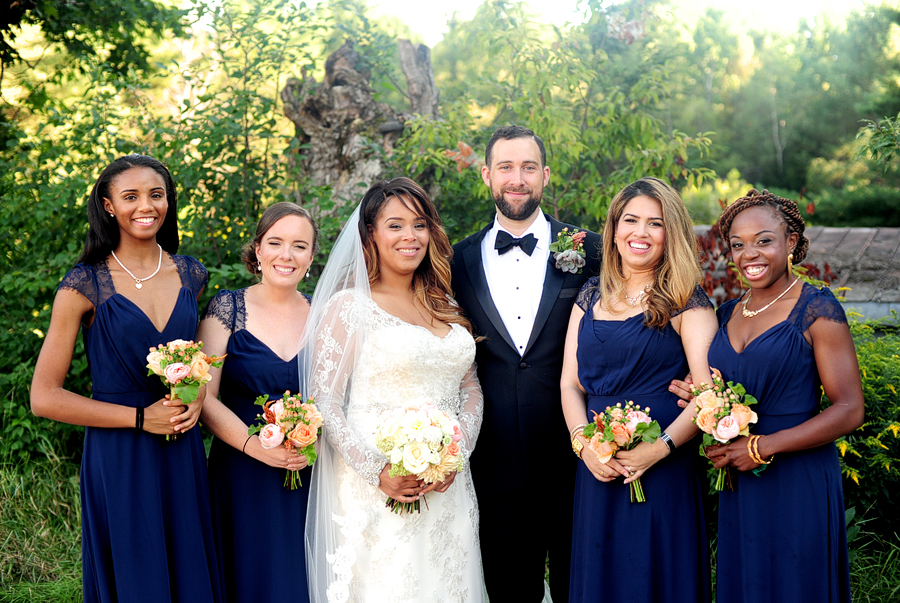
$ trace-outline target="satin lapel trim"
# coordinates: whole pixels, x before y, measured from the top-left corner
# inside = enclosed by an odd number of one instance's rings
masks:
[[[547,321],[563,287],[565,277],[565,273],[555,267],[555,262],[552,251],[548,257],[548,262],[546,270],[541,299],[529,339],[523,357],[529,351],[536,341]],[[556,240],[557,233],[566,225],[545,214],[551,226],[550,239],[551,243]]]
[[[555,267],[555,261],[551,252],[547,265],[541,299],[532,329],[530,337],[523,356],[528,352],[536,341],[547,321],[562,289],[565,278],[565,273]]]
[[[482,237],[476,240],[464,250],[464,260],[476,297],[484,312],[497,332],[508,345],[515,350],[515,346],[505,326],[493,301],[486,278],[482,261],[481,245]]]

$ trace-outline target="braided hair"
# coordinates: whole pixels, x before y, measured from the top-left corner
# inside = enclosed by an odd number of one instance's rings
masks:
[[[761,192],[752,188],[746,195],[738,199],[724,210],[718,221],[718,227],[722,237],[727,244],[732,223],[737,215],[749,207],[761,206],[769,208],[785,222],[788,234],[795,233],[799,236],[797,243],[793,251],[793,263],[800,263],[806,256],[809,246],[809,239],[804,235],[805,223],[800,214],[797,204],[792,200],[774,195],[767,190]]]

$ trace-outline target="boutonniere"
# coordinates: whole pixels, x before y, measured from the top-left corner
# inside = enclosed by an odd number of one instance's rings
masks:
[[[570,233],[568,227],[564,227],[557,235],[557,240],[549,246],[550,251],[554,253],[555,267],[560,270],[574,274],[580,274],[585,264],[585,255],[583,243],[586,233],[577,229]]]

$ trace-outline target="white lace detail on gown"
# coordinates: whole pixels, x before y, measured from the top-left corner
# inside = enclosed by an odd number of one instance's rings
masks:
[[[335,549],[326,555],[335,577],[327,590],[328,603],[375,601],[472,602],[484,600],[478,534],[478,510],[470,473],[464,469],[445,493],[432,492],[427,495],[420,514],[396,515],[384,506],[386,496],[378,489],[379,475],[387,460],[374,446],[374,431],[382,411],[413,403],[430,402],[459,419],[463,433],[464,459],[471,453],[481,425],[483,401],[474,366],[475,345],[472,336],[458,324],[442,339],[424,328],[404,322],[380,309],[373,301],[346,293],[335,296],[329,309],[341,318],[318,334],[312,387],[323,415],[329,444],[337,451],[333,477],[337,498],[333,520],[340,530]],[[353,353],[355,328],[367,330],[351,375],[336,375],[342,355]],[[327,389],[330,383],[339,383],[334,392]]]

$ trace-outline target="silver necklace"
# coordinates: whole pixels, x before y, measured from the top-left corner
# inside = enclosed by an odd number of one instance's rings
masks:
[[[767,309],[780,299],[791,290],[796,283],[800,280],[799,277],[790,285],[777,297],[759,310],[752,311],[747,309],[747,307],[752,296],[752,288],[750,291],[746,299],[742,303],[742,315],[746,318],[751,318]]]
[[[625,299],[628,304],[633,307],[637,305],[649,292],[651,286],[648,284],[634,296],[625,295]]]
[[[150,275],[144,278],[138,278],[120,261],[116,255],[114,249],[112,252],[112,256],[124,271],[135,280],[135,288],[140,289],[143,287],[142,283],[154,277],[159,271],[161,267],[162,253],[163,252],[161,247],[158,243],[159,255],[158,265],[155,271]]]

